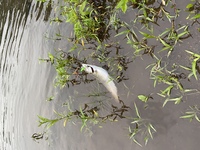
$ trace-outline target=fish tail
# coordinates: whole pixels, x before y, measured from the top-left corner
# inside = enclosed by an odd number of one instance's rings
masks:
[[[108,83],[104,84],[104,85],[107,89],[112,95],[117,102],[119,102],[118,91],[117,93],[117,88],[114,83],[113,81],[109,81]]]

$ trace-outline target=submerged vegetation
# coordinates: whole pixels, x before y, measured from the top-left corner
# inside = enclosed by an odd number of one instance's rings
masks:
[[[195,26],[199,26],[200,10],[200,3],[193,0],[189,1],[184,10],[179,9],[179,5],[170,0],[102,0],[98,1],[84,0],[64,0],[60,3],[56,4],[53,0],[40,0],[41,2],[53,5],[56,11],[54,15],[55,17],[51,19],[52,23],[69,23],[73,25],[72,35],[68,36],[68,41],[71,45],[70,49],[64,50],[56,50],[54,54],[49,53],[48,58],[40,60],[53,65],[57,73],[54,86],[62,88],[66,87],[70,88],[75,85],[92,83],[95,79],[87,77],[87,73],[81,71],[81,63],[94,63],[107,69],[115,81],[121,84],[127,90],[127,99],[120,99],[120,105],[110,104],[107,92],[97,91],[87,94],[86,99],[96,99],[91,102],[82,102],[78,104],[71,100],[67,100],[64,104],[66,111],[62,112],[55,111],[56,117],[52,120],[39,115],[39,126],[44,125],[46,130],[59,121],[63,121],[64,127],[69,122],[81,121],[81,131],[89,131],[91,126],[95,125],[101,127],[105,123],[109,121],[114,122],[121,119],[127,119],[130,123],[127,128],[130,139],[142,147],[142,141],[138,141],[138,137],[142,136],[145,144],[148,144],[149,139],[153,139],[153,135],[156,131],[156,124],[151,120],[145,118],[139,113],[148,108],[148,102],[152,100],[157,101],[154,97],[163,99],[162,106],[165,107],[169,103],[179,104],[186,99],[187,95],[191,94],[198,94],[200,90],[193,88],[186,88],[186,82],[194,83],[199,77],[200,71],[199,67],[200,55],[198,50],[190,49],[182,49],[181,45],[184,45],[184,41],[195,37],[190,33],[190,29]],[[153,82],[152,87],[159,90],[148,95],[144,93],[139,94],[135,100],[128,98],[133,89],[125,84],[129,77],[127,73],[131,64],[136,63],[136,58],[142,58],[146,55],[149,56],[152,63],[146,66],[146,71],[149,71],[150,78]],[[195,118],[200,123],[200,109],[198,104],[194,106],[189,106],[189,110],[185,112],[181,118],[192,120]],[[187,63],[181,63],[178,55],[182,55]],[[64,39],[67,35],[58,34],[59,38]],[[182,12],[187,13],[187,17],[183,18]],[[54,100],[54,96],[51,96],[48,101]],[[143,103],[146,107],[137,107]],[[200,32],[200,28],[196,28],[196,32]],[[181,24],[179,17],[183,19]]]

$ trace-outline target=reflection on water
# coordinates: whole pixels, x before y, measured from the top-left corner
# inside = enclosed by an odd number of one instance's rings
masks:
[[[1,118],[2,118],[0,126],[1,132],[0,136],[2,142],[1,149],[5,149],[9,146],[6,145],[11,145],[14,138],[13,109],[15,109],[11,107],[12,101],[14,104],[14,97],[13,97],[16,93],[14,92],[12,88],[16,88],[15,78],[16,76],[16,66],[18,62],[18,58],[20,43],[22,36],[25,24],[26,24],[27,17],[30,5],[25,4],[19,1],[15,3],[16,2],[10,1],[5,1],[5,0],[1,2],[0,9],[1,10],[0,15],[1,20],[0,33],[0,44],[0,79],[1,91],[0,89],[1,101]]]
[[[43,65],[43,76],[37,77],[38,72],[41,72],[41,68],[36,68],[39,66],[38,62],[38,58],[43,55],[43,51],[39,51],[45,46],[42,42],[43,33],[46,29],[44,23],[39,24],[35,24],[34,20],[43,21],[41,20],[47,21],[51,10],[50,7],[44,13],[43,6],[38,2],[33,2],[30,0],[4,0],[0,2],[0,87],[1,85],[0,92],[0,137],[1,141],[0,150],[27,149],[27,145],[24,143],[32,142],[31,137],[31,133],[33,129],[29,123],[31,120],[35,127],[37,127],[36,118],[39,111],[39,106],[37,113],[33,111],[35,109],[30,109],[29,107],[35,108],[42,103],[34,104],[28,102],[31,100],[34,102],[34,98],[40,100],[40,96],[43,96],[48,91],[41,89],[38,94],[35,95],[36,90],[38,82],[33,80],[38,79],[39,82],[48,76],[47,68]],[[41,37],[38,42],[30,41],[37,36]],[[25,114],[32,110],[30,116]],[[44,80],[43,82],[44,86],[48,85]],[[25,126],[27,133],[23,129]],[[39,31],[35,34],[34,30]],[[35,74],[34,78],[30,76]],[[33,98],[32,92],[35,96]],[[46,16],[43,18],[43,14]],[[37,28],[40,27],[40,30]]]

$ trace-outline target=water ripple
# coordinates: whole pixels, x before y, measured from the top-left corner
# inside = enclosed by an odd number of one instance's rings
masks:
[[[0,24],[0,87],[1,85],[0,92],[0,100],[1,98],[0,105],[0,138],[2,142],[0,146],[0,150],[12,149],[12,142],[14,138],[14,124],[13,111],[14,107],[12,106],[14,102],[13,99],[16,94],[16,85],[15,80],[17,71],[16,66],[18,63],[18,53],[19,55],[21,41],[27,20],[28,12],[29,14],[30,3],[22,3],[18,1],[3,1],[0,5],[0,19],[1,17]]]
[[[48,89],[46,87],[49,73],[46,69],[49,67],[45,65],[40,68],[38,62],[38,58],[43,56],[45,54],[44,49],[49,51],[49,47],[45,47],[45,43],[43,40],[43,35],[49,24],[44,23],[48,20],[51,10],[51,6],[45,7],[41,2],[33,2],[30,0],[4,0],[0,5],[0,88],[0,141],[1,139],[0,150],[27,149],[27,146],[31,144],[33,145],[31,135],[33,131],[33,127],[37,127],[37,123],[36,121],[38,112],[34,113],[36,107],[39,112],[41,105],[41,96],[43,100]],[[24,130],[24,126],[26,123],[26,130]]]

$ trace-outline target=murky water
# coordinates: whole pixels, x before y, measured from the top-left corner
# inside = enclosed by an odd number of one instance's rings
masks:
[[[71,26],[67,24],[50,24],[48,20],[51,8],[46,8],[41,4],[27,0],[16,1],[14,0],[7,1],[0,1],[0,38],[1,42],[0,47],[0,122],[0,137],[1,141],[0,146],[0,150],[31,150],[40,149],[45,150],[49,149],[56,150],[92,150],[111,149],[119,150],[123,149],[130,150],[132,149],[137,150],[155,150],[159,149],[166,150],[172,149],[174,150],[199,149],[200,129],[199,123],[195,122],[188,123],[188,121],[179,119],[182,112],[188,105],[199,104],[199,100],[197,95],[188,96],[192,101],[186,101],[178,106],[170,103],[163,109],[162,106],[163,101],[156,100],[149,103],[148,111],[142,112],[143,116],[152,120],[156,127],[157,131],[153,141],[152,139],[146,147],[141,147],[130,141],[126,132],[127,121],[120,121],[120,123],[109,123],[104,125],[103,129],[96,127],[92,128],[93,136],[87,134],[81,133],[79,125],[75,125],[70,123],[63,127],[63,122],[58,123],[47,132],[48,139],[39,140],[38,142],[34,141],[31,137],[33,133],[43,132],[42,128],[38,127],[37,115],[50,117],[54,116],[53,110],[62,110],[61,105],[77,88],[77,87],[63,89],[61,91],[54,89],[53,84],[55,73],[51,65],[46,63],[40,63],[39,58],[46,58],[49,52],[54,52],[54,49],[61,48],[67,50],[69,44],[64,40],[50,40],[44,37],[52,37],[59,31],[66,34],[70,34]],[[133,103],[129,99],[135,100],[138,94],[144,93],[148,94],[154,91],[151,87],[152,82],[149,78],[149,74],[145,74],[145,67],[153,60],[149,57],[145,56],[139,63],[132,63],[129,67],[127,74],[130,79],[125,84],[131,88],[134,84],[132,94],[127,98],[127,93],[122,84],[119,84],[121,98],[128,99],[131,107],[133,107]],[[195,39],[188,39],[187,42],[193,45],[192,49],[198,49],[199,45],[199,38]],[[177,51],[179,58],[170,58],[173,59],[179,59],[179,61],[187,61],[184,55],[181,51]],[[56,95],[59,101],[48,102],[44,101],[51,95]],[[81,85],[79,91],[81,94],[81,89],[89,85]],[[194,87],[200,88],[198,81]],[[194,29],[191,33],[197,34]],[[187,87],[191,85],[186,82]],[[184,45],[178,48],[183,49]]]

